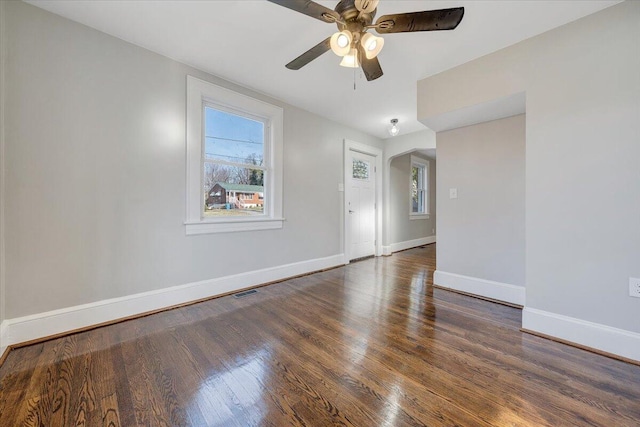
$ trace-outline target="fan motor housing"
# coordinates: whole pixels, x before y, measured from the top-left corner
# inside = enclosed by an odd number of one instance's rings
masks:
[[[347,27],[351,32],[350,24],[356,23],[363,27],[371,24],[376,13],[377,9],[370,13],[361,13],[355,6],[355,0],[341,0],[336,6],[334,10],[342,16],[343,20],[347,23]]]

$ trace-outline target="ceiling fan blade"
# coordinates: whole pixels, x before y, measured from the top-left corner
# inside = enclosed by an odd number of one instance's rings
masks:
[[[382,76],[383,74],[378,58],[376,57],[369,59],[365,56],[364,48],[358,44],[358,56],[359,60],[367,81],[372,81]]]
[[[464,13],[464,7],[446,9],[387,15],[381,16],[376,22],[376,31],[381,34],[408,32],[426,31],[449,30],[455,29],[462,20]]]
[[[330,37],[329,37],[318,44],[302,54],[287,64],[286,63],[286,68],[293,70],[298,70],[324,53],[330,50]]]
[[[340,15],[336,12],[319,4],[309,0],[268,0],[268,1],[301,13],[312,17],[327,23],[334,23],[341,20]]]

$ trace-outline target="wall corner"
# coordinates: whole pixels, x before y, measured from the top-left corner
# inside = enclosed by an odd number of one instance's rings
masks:
[[[5,67],[7,55],[6,54],[6,2],[0,0],[0,325],[2,324],[6,316],[5,309],[5,217],[4,210],[6,205],[5,200],[5,96],[6,98],[5,76],[6,72]],[[4,347],[4,334],[0,333],[0,349]],[[4,328],[0,328],[0,332],[4,331]]]

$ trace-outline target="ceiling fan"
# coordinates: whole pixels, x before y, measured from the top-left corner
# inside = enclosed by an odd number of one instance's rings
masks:
[[[310,0],[267,0],[271,2],[328,23],[335,23],[340,30],[285,65],[288,69],[298,70],[329,50],[342,57],[341,66],[356,68],[361,66],[368,81],[374,80],[384,75],[377,57],[384,44],[384,39],[367,31],[374,30],[380,34],[426,31],[454,30],[462,20],[464,13],[463,7],[417,12],[395,14],[382,16],[373,24],[379,0],[340,0],[334,11]]]

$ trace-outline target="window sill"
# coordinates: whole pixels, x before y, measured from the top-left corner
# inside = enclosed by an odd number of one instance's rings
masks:
[[[247,219],[225,220],[190,222],[185,222],[186,228],[186,235],[193,235],[219,233],[232,232],[252,231],[278,229],[283,227],[284,218],[264,218],[260,219]]]
[[[430,218],[430,215],[428,214],[410,214],[410,220],[426,220]]]

